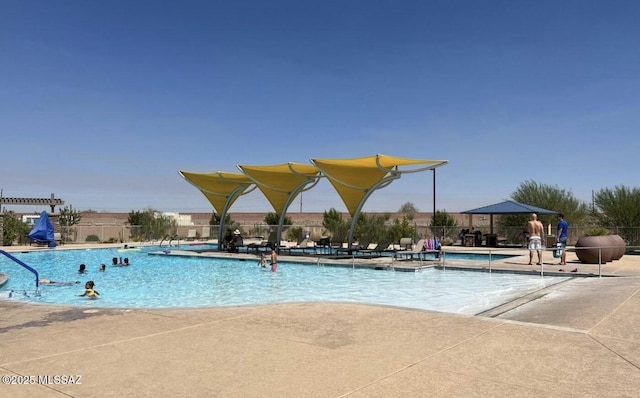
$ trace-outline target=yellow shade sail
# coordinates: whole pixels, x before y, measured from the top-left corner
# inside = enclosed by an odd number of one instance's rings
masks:
[[[217,212],[221,217],[225,216],[224,212],[230,208],[237,198],[246,192],[253,183],[246,175],[239,173],[220,172],[208,173],[200,173],[182,171],[178,172],[189,182],[201,191],[201,192],[209,201]]]
[[[326,176],[343,201],[353,218],[373,189],[379,189],[398,177],[403,173],[423,171],[441,166],[449,162],[442,160],[425,160],[379,155],[350,159],[311,159],[312,163]],[[400,169],[407,166],[415,166],[415,169]]]
[[[262,166],[244,165],[237,165],[244,175],[254,182],[267,199],[273,208],[276,214],[281,216],[286,213],[287,208],[305,186],[316,181],[319,176],[319,170],[314,166],[309,164],[291,163]]]

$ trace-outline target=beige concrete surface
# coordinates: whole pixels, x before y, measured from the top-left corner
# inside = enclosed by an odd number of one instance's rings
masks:
[[[616,277],[576,277],[528,300],[522,300],[494,317],[466,316],[381,306],[333,303],[310,303],[201,309],[157,310],[93,309],[31,304],[0,300],[0,374],[4,376],[35,376],[50,376],[50,384],[0,385],[0,397],[119,397],[123,396],[276,397],[639,397],[640,389],[640,257],[630,255],[606,265],[606,274]],[[494,269],[534,272],[522,256],[493,264]],[[81,376],[78,384],[55,384],[55,375]],[[582,275],[593,274],[593,266],[576,264]]]

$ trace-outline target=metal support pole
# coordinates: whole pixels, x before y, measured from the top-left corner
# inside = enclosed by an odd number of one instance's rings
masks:
[[[435,219],[436,211],[436,170],[434,167],[433,172],[433,216]]]

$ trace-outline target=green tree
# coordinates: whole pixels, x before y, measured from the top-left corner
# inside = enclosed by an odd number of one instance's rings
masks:
[[[279,223],[280,217],[281,216],[273,212],[268,212],[270,213],[267,213],[264,219],[265,224],[272,226],[277,226]],[[285,214],[283,226],[291,226],[293,223],[291,219],[287,216]]]
[[[175,235],[177,230],[177,224],[175,219],[161,214],[157,211],[152,209],[148,209],[142,212],[138,211],[129,212],[128,222],[131,226],[131,238],[136,241],[155,239],[160,239],[168,235],[171,236]]]
[[[638,230],[640,223],[640,188],[635,187],[633,188],[623,186],[617,186],[613,189],[606,188],[602,189],[594,194],[594,204],[596,208],[594,216],[598,226],[614,231],[628,241],[632,245],[638,245],[640,241]]]
[[[416,213],[418,213],[418,210],[412,202],[406,202],[400,207],[399,212],[404,214],[409,220],[413,220],[415,217]]]
[[[59,223],[62,229],[63,243],[70,240],[69,236],[73,231],[72,227],[77,224],[81,221],[82,217],[81,213],[73,208],[71,205],[69,205],[60,210]]]
[[[355,234],[359,239],[365,237],[370,236],[375,243],[387,235],[387,230],[386,224],[390,218],[390,214],[388,213],[373,215],[369,215],[363,212],[359,216],[355,229]]]
[[[9,211],[0,216],[0,217],[4,217],[3,223],[3,235],[2,237],[4,246],[10,246],[16,241],[20,244],[26,243],[26,236],[30,231],[29,226],[25,223],[21,221],[13,211]]]
[[[450,215],[446,210],[441,211],[436,209],[436,212],[432,218],[430,224],[430,228],[434,236],[443,238],[447,237],[455,240],[456,232],[456,228],[458,225],[457,220]]]
[[[393,224],[388,228],[387,233],[387,237],[393,242],[398,243],[401,238],[410,237],[412,238],[416,236],[417,233],[415,227],[410,224],[413,218],[412,216],[404,215],[401,219],[397,218],[393,220]]]
[[[73,208],[71,205],[69,205],[60,210],[60,214],[59,221],[60,225],[65,227],[68,226],[72,226],[77,224],[81,221],[82,217],[81,213]]]
[[[342,213],[333,208],[329,209],[331,210],[323,212],[323,227],[330,232],[331,236],[334,237],[333,241],[339,240],[343,242],[346,240],[348,232],[349,226],[348,222],[343,219]]]
[[[219,215],[215,212],[213,212],[209,223],[210,226],[216,226],[220,225],[221,221],[221,219]],[[234,223],[234,222],[231,218],[229,213],[228,212],[225,216],[224,223],[226,225],[230,225]]]
[[[148,212],[134,211],[132,210],[128,216],[127,222],[130,226],[130,237],[135,241],[139,241],[143,240],[144,233],[143,230],[143,225],[149,225],[151,216]]]

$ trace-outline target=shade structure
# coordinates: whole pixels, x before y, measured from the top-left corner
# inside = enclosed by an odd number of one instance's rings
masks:
[[[474,215],[472,214],[490,215],[490,232],[493,233],[493,215],[501,215],[528,214],[535,213],[541,215],[558,214],[558,212],[510,200],[507,200],[502,202],[482,207],[461,212],[461,214],[465,214]]]
[[[537,213],[538,214],[557,214],[558,212],[526,204],[521,203],[514,201],[509,200],[482,207],[461,212],[463,214],[519,214]]]
[[[352,244],[354,231],[358,216],[364,204],[370,195],[376,190],[387,186],[394,180],[400,178],[401,174],[411,172],[417,172],[434,169],[449,163],[445,160],[425,160],[406,158],[378,154],[373,156],[349,159],[311,159],[312,163],[326,176],[343,201],[352,219],[349,235],[348,245]],[[414,169],[400,169],[407,166],[414,166]]]
[[[321,177],[327,177],[342,199],[352,218],[348,242],[351,246],[357,218],[365,202],[373,192],[388,185],[403,174],[428,170],[433,170],[434,200],[434,213],[435,209],[435,169],[449,162],[445,160],[426,160],[396,157],[378,154],[373,156],[349,159],[311,159],[312,164],[289,163],[263,166],[237,165],[242,174],[225,172],[207,173],[179,172],[181,176],[201,191],[221,216],[223,221],[230,206],[240,195],[248,193],[257,187],[265,196],[280,217],[277,234],[280,241],[284,217],[289,206],[298,194],[315,186]],[[219,232],[219,242],[222,237],[222,222]]]
[[[202,194],[206,197],[220,216],[220,223],[218,231],[218,242],[222,242],[222,236],[224,228],[224,221],[231,206],[239,196],[249,193],[255,188],[252,181],[245,174],[225,172],[203,173],[180,171],[179,174],[186,180],[199,189]]]
[[[317,183],[320,173],[314,165],[289,162],[284,164],[260,166],[246,165],[237,165],[241,172],[251,180],[264,195],[270,203],[276,214],[280,216],[277,232],[277,242],[280,242],[282,230],[286,212],[291,203],[294,201],[298,194],[313,187]]]

